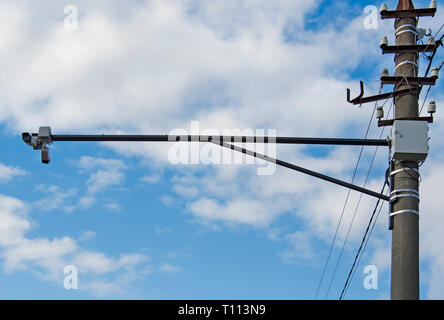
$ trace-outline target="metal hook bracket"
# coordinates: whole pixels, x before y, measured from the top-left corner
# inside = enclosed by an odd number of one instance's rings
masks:
[[[358,102],[357,104],[359,104],[358,100],[359,101],[360,101],[364,94],[364,85],[363,81],[360,81],[360,94],[355,98],[351,100],[350,95],[350,90],[351,89],[347,88],[347,100],[349,103],[353,103]]]

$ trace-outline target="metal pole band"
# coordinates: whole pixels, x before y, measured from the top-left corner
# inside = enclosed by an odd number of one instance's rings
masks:
[[[416,26],[412,24],[403,24],[402,26],[398,27],[395,31],[395,33],[398,33],[399,30],[406,27],[411,27],[415,30],[417,31],[417,26]]]
[[[399,67],[405,64],[412,64],[417,67],[418,67],[418,66],[417,62],[408,60],[404,61],[400,63],[397,66],[396,64],[395,70],[399,68],[397,67]]]
[[[412,197],[417,199],[420,200],[420,199],[419,195],[411,193],[412,194],[402,194],[396,195],[390,198],[390,202],[392,202],[397,199],[399,198],[408,197]]]
[[[416,36],[418,36],[418,33],[416,31],[412,30],[405,30],[401,31],[397,33],[396,32],[396,36],[400,36],[398,35],[408,32],[412,33]]]
[[[405,167],[407,168],[402,168],[391,172],[390,175],[390,176],[394,176],[396,174],[404,171],[408,171],[410,170],[414,171],[420,176],[419,170],[415,168],[411,168]]]
[[[390,214],[390,217],[400,214],[407,213],[414,213],[418,215],[419,217],[419,212],[417,210],[411,209],[407,209],[405,210],[401,210],[394,212]]]
[[[419,192],[417,190],[413,189],[396,189],[398,190],[393,190],[390,194],[391,197],[394,194],[401,192],[411,192],[416,194],[419,195]]]

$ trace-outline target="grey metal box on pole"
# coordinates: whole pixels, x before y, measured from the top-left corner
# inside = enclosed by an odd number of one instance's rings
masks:
[[[391,132],[391,151],[390,156],[391,160],[416,161],[424,161],[429,153],[428,136],[428,123],[424,121],[395,120]]]

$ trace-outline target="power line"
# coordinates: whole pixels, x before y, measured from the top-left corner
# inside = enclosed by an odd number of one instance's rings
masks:
[[[374,220],[371,228],[362,250],[362,252],[359,257],[356,265],[350,279],[349,284],[344,292],[343,298],[346,294],[347,293],[355,274],[356,274],[356,270],[357,270],[361,260],[365,252],[365,250],[368,244],[375,226],[377,222],[381,212],[384,205],[384,203],[381,203],[377,214],[375,219]]]
[[[427,76],[429,72],[434,58],[437,52],[439,45],[442,45],[443,42],[442,42],[444,38],[444,33],[439,40],[435,42],[438,44],[435,48],[432,54],[429,58],[429,63],[428,65],[424,76],[427,77]],[[419,93],[417,94],[421,93],[423,86],[421,85],[419,89]],[[444,26],[444,23],[443,25],[440,29]]]
[[[347,241],[356,216],[360,205],[363,194],[361,193],[358,200],[352,219],[345,238],[344,241],[338,260],[336,264],[334,272],[327,291],[325,298],[327,299],[335,277],[342,257]],[[367,174],[364,182],[363,187],[365,187],[369,178],[372,169],[378,150],[378,148],[376,148],[373,155]],[[389,115],[393,105],[393,99],[389,109],[387,113],[387,119]],[[380,134],[380,138],[384,135],[385,127],[383,127]]]
[[[420,110],[419,114],[420,116],[422,112],[426,102],[428,96],[432,87],[433,86],[429,86],[428,90],[427,91],[424,99]],[[439,70],[441,69],[444,63],[444,61],[443,61],[438,69]]]
[[[354,269],[352,272],[348,285],[344,292],[344,297],[353,279],[355,272],[357,269],[364,253],[372,233],[378,219],[380,213],[383,206],[383,203],[382,203],[379,210],[376,218],[374,221],[369,233],[369,235],[365,242],[364,246],[362,250],[362,254],[360,255],[359,256],[358,260]],[[388,114],[389,115],[391,110],[393,106],[393,100],[392,102],[389,109]],[[385,129],[385,127],[383,127],[380,136],[381,137],[383,136]],[[368,223],[370,224],[372,223],[373,215]],[[376,148],[374,156],[375,156],[378,150],[378,148]],[[376,206],[377,207],[378,203]]]
[[[433,86],[429,86],[428,90],[427,91],[424,99],[420,110],[419,114],[420,116],[422,112],[426,101],[430,91],[432,87]]]
[[[345,291],[348,286],[350,282],[351,276],[355,267],[360,253],[364,245],[367,235],[369,232],[371,225],[372,222],[375,215],[380,202],[379,198],[374,209],[371,216],[370,222],[368,225],[363,238],[361,242],[361,244],[356,255],[352,266],[349,273],[345,284],[343,289],[342,290],[339,300],[342,300],[344,296]],[[387,180],[386,182],[385,180],[382,188],[381,193],[384,193],[385,188],[387,184]]]
[[[322,283],[332,252],[338,233],[348,201],[350,195],[351,189],[349,189],[346,197],[345,201],[335,232],[329,251],[326,262],[324,266],[322,274],[316,292],[315,299],[317,299]],[[361,147],[355,167],[351,182],[352,183],[354,182],[362,155],[364,147]],[[376,108],[377,108],[377,102],[376,102],[368,124],[364,138],[367,138]],[[383,85],[381,85],[379,91],[379,95],[382,91]]]

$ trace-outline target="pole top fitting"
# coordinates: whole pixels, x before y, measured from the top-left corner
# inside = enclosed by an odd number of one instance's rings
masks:
[[[399,0],[397,8],[397,10],[414,10],[415,8],[411,0]]]
[[[437,7],[436,2],[436,0],[431,0],[429,7],[429,8],[434,9],[438,8]]]

